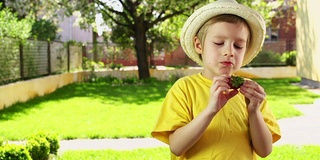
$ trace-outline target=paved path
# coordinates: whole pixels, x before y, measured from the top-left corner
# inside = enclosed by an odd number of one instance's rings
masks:
[[[280,126],[282,137],[279,141],[274,144],[277,145],[282,145],[286,144],[299,145],[320,145],[320,100],[316,100],[314,104],[310,105],[296,105],[295,107],[303,113],[303,116],[281,119],[278,122]]]
[[[94,150],[105,149],[122,150],[126,150],[143,148],[162,147],[167,147],[167,145],[153,138],[142,138],[128,139],[122,138],[124,139],[102,139],[92,140],[88,139],[82,140],[64,140],[60,141],[60,147],[58,152],[60,153],[65,151],[68,150]]]

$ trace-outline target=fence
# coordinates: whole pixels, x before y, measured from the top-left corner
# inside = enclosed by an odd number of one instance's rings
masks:
[[[39,41],[31,40],[21,41],[17,39],[3,37],[5,38],[0,38],[0,85],[19,80],[23,80],[42,76],[47,75],[60,73],[65,72],[72,70],[80,69],[82,64],[82,47],[74,45],[68,45],[62,42],[55,42]]]
[[[53,42],[29,40],[23,41],[11,38],[0,38],[0,85],[6,84],[11,82],[49,75],[84,69],[81,67],[88,65],[83,60],[83,56],[90,60],[96,59],[107,64],[112,62],[116,63],[120,63],[126,66],[133,66],[137,65],[137,61],[134,50],[133,48],[125,48],[112,44],[99,43],[96,47],[96,58],[93,53],[94,48],[93,44],[82,45],[53,41]],[[155,54],[149,61],[156,65],[164,65],[168,66],[173,65],[177,66],[196,65],[186,55],[180,47],[172,52],[165,51],[163,48],[160,47],[154,52]],[[288,43],[282,43],[265,43],[264,50],[274,50],[278,45],[279,51],[286,51]]]

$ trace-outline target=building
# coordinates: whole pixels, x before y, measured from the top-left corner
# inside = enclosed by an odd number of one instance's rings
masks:
[[[59,18],[59,23],[58,25],[60,29],[59,30],[58,34],[60,38],[60,40],[64,42],[71,41],[84,42],[82,43],[88,42],[92,42],[92,28],[86,29],[87,30],[82,29],[78,26],[77,26],[75,22],[77,17],[75,16],[68,17],[64,16]]]
[[[301,83],[308,85],[315,88],[320,88],[320,62],[319,64],[320,56],[320,21],[318,20],[320,13],[318,6],[320,5],[320,1],[312,0],[298,0],[298,7],[296,24],[297,32],[297,44],[296,42],[297,48],[297,73],[302,79]]]

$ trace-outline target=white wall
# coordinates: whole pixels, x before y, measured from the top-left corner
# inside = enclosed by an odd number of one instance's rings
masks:
[[[60,30],[59,28],[60,32],[58,33],[60,36],[60,40],[64,42],[72,40],[80,42],[92,42],[92,30],[91,28],[87,30],[80,29],[80,27],[75,25],[76,17],[74,16],[70,17],[68,17],[60,18],[60,24],[59,22]]]
[[[320,87],[320,23],[319,19],[320,11],[319,7],[320,5],[320,0],[298,0],[297,2],[298,6],[296,22],[297,34],[297,75],[303,78],[303,83],[307,84],[313,87]]]

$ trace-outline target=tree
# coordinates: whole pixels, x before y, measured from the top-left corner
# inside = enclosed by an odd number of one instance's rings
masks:
[[[191,0],[187,1],[157,0],[107,0],[109,1],[101,0],[79,0],[67,1],[65,0],[63,4],[69,8],[69,11],[79,10],[81,11],[84,22],[87,21],[92,24],[95,16],[93,13],[101,13],[105,22],[112,30],[112,34],[117,35],[117,38],[113,37],[112,39],[128,43],[132,42],[135,49],[138,62],[139,76],[140,79],[150,78],[148,59],[148,48],[150,48],[149,44],[164,38],[167,33],[162,24],[174,18],[180,17],[178,23],[180,28],[184,21],[191,12],[196,8],[208,2],[208,1]],[[240,3],[243,3],[261,11],[263,16],[267,19],[271,19],[273,6],[270,4],[275,2],[267,2],[260,0],[241,0]],[[166,26],[169,26],[177,22],[174,22]]]
[[[134,48],[135,48],[138,63],[139,75],[139,79],[145,79],[150,77],[148,60],[147,57],[148,40],[147,35],[148,31],[154,28],[162,22],[168,19],[184,14],[188,14],[196,7],[205,2],[197,0],[182,1],[162,0],[111,0],[107,1],[101,0],[77,0],[79,1],[73,0],[75,1],[66,1],[63,3],[71,9],[81,10],[86,20],[88,18],[92,20],[94,15],[91,13],[101,13],[106,24],[115,30],[117,29],[126,32],[122,32],[124,37],[125,36],[132,39]],[[90,2],[94,2],[94,6],[90,3]]]
[[[57,31],[58,29],[57,25],[56,25],[50,21],[42,19],[35,21],[32,26],[31,34],[35,39],[42,40],[54,40],[58,39]]]
[[[62,13],[60,12],[59,11],[59,6],[56,2],[55,0],[35,0],[31,1],[27,0],[1,0],[1,2],[5,4],[5,7],[10,8],[10,12],[16,15],[16,17],[20,20],[28,19],[32,19],[33,23],[31,33],[31,37],[36,37],[37,39],[44,40],[54,40],[58,38],[57,33],[58,28],[57,24],[58,20],[57,17]]]
[[[19,20],[17,15],[16,13],[12,13],[10,9],[8,8],[3,8],[0,12],[0,37],[9,37],[13,38],[26,39],[30,37],[30,32],[32,28],[32,26],[33,20],[29,18],[24,18],[26,19]],[[1,2],[0,4],[0,8],[2,6]]]

